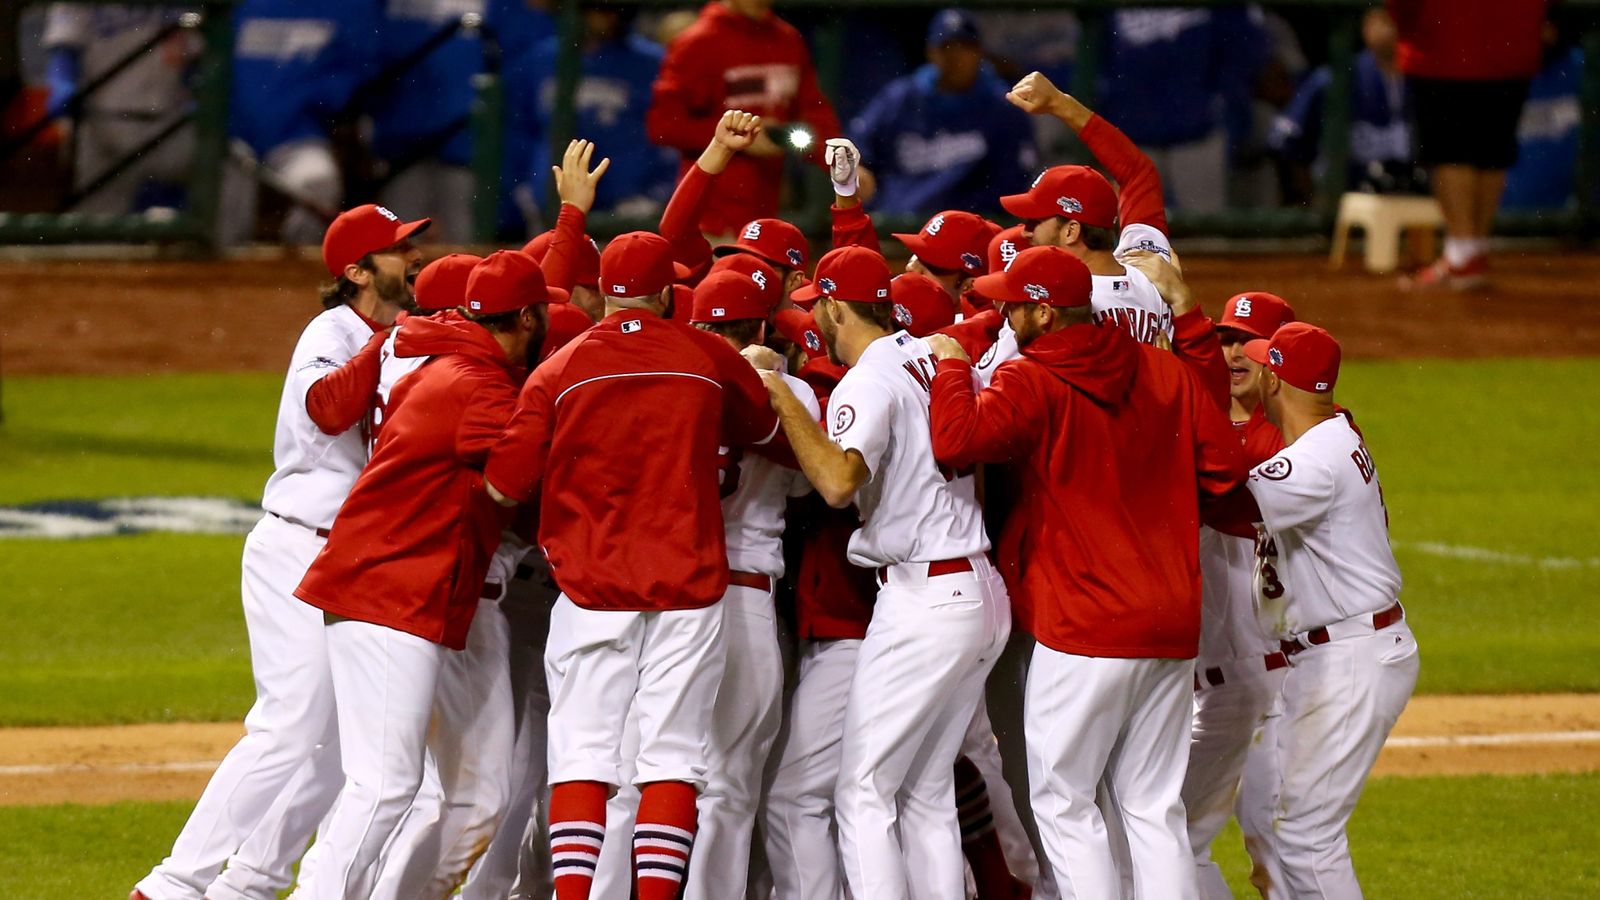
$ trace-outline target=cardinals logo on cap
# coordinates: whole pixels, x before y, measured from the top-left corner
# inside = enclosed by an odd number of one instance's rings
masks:
[[[1039,173],[1030,187],[1030,190],[1038,185],[1042,180],[1048,170]]]
[[[1282,366],[1284,363],[1284,359],[1280,350],[1275,347],[1271,347],[1268,354],[1271,363],[1276,366]]]
[[[943,214],[938,214],[928,221],[924,229],[927,234],[931,236],[937,235],[942,228],[945,220]]]
[[[797,268],[801,266],[803,262],[803,257],[800,251],[795,248],[789,248],[786,252],[786,256],[792,265]]]
[[[1241,298],[1236,301],[1234,311],[1234,315],[1239,318],[1247,318],[1251,315],[1252,307],[1251,301],[1247,298]]]
[[[391,211],[385,207],[380,205],[381,206],[375,206],[375,211],[390,221],[396,222],[400,221],[399,217]]]
[[[960,255],[960,260],[965,268],[973,270],[980,268],[982,264],[982,260],[976,254],[969,252],[965,252]]]
[[[825,294],[831,295],[837,288],[836,282],[829,278],[820,278],[817,283],[819,290]]]
[[[1067,214],[1080,214],[1084,211],[1081,203],[1077,198],[1069,197],[1059,197],[1057,201],[1058,206]]]
[[[1010,240],[1003,240],[1000,245],[999,250],[1001,259],[1004,266],[1008,271],[1011,264],[1015,259],[1019,251],[1015,242]]]
[[[761,225],[759,221],[752,221],[745,226],[742,235],[743,239],[748,240],[754,240],[759,238],[761,233]]]
[[[893,305],[893,318],[901,325],[909,328],[913,323],[913,315],[904,305],[897,303]]]
[[[756,270],[751,273],[752,281],[759,287],[764,290],[767,286],[767,279],[764,273],[760,270]]]
[[[1030,283],[1023,286],[1023,290],[1033,301],[1038,302],[1044,300],[1049,299],[1050,293],[1044,286]]]

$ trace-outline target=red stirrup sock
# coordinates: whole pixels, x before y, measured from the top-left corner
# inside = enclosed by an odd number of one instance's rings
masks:
[[[696,788],[685,782],[665,781],[643,785],[634,834],[634,852],[637,900],[675,900],[680,894],[688,865],[697,823]]]
[[[979,900],[1011,900],[1030,896],[1031,892],[1024,883],[1015,878],[1010,871],[996,832],[986,784],[976,766],[965,756],[958,758],[955,767],[955,790],[963,853],[973,874]]]
[[[605,832],[606,804],[610,791],[609,785],[591,781],[574,781],[556,784],[552,787],[549,813],[552,868],[556,900],[588,900]]]

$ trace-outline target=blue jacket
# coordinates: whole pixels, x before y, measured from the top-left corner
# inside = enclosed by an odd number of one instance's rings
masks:
[[[1580,120],[1582,115],[1580,92],[1583,64],[1582,51],[1575,47],[1549,62],[1531,84],[1518,129],[1518,160],[1508,172],[1501,205],[1505,209],[1551,209],[1567,206],[1574,193]]]
[[[1397,75],[1393,81],[1387,80],[1371,52],[1363,51],[1355,57],[1352,81],[1350,151],[1351,178],[1356,178],[1372,162],[1404,162],[1413,159],[1411,132],[1409,124],[1411,105],[1403,76]],[[1274,152],[1297,162],[1310,163],[1320,155],[1324,99],[1332,79],[1331,68],[1323,65],[1308,75],[1289,104],[1275,121],[1267,143]]]
[[[973,87],[959,95],[937,90],[937,70],[929,63],[912,74],[891,82],[847,128],[879,183],[872,209],[884,213],[925,215],[941,209],[995,210],[1001,195],[1026,190],[1037,162],[1031,123],[1026,115],[1003,100],[1008,87],[985,65]]]
[[[232,133],[247,142],[259,157],[290,141],[327,135],[330,122],[347,106],[355,89],[376,70],[375,38],[379,16],[378,0],[244,0],[235,10],[235,41],[230,110]]]
[[[660,45],[632,33],[621,40],[606,43],[582,56],[582,74],[576,94],[577,136],[596,142],[596,161],[609,156],[612,165],[598,184],[595,209],[610,209],[623,201],[642,197],[663,204],[669,198],[676,181],[677,153],[654,145],[647,139],[644,116],[650,105],[652,88],[664,55]],[[548,125],[555,105],[557,38],[552,37],[535,45],[506,71],[508,96],[516,95],[506,149],[517,181],[527,181],[541,205],[552,188]]]

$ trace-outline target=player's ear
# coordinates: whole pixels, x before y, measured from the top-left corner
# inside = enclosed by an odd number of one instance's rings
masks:
[[[374,274],[373,270],[359,263],[353,263],[346,266],[343,275],[349,281],[361,287],[365,287],[370,284]]]

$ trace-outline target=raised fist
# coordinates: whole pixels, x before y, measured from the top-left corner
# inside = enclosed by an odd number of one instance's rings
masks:
[[[724,113],[716,128],[714,140],[730,151],[735,153],[743,151],[750,147],[762,130],[762,121],[761,116],[739,110],[729,110]]]
[[[1059,114],[1067,95],[1060,90],[1041,72],[1035,71],[1022,78],[1006,95],[1007,100],[1024,111],[1034,115]]]
[[[824,160],[829,169],[830,177],[837,195],[847,197],[856,195],[859,186],[860,151],[850,140],[843,138],[832,138],[825,141]]]

